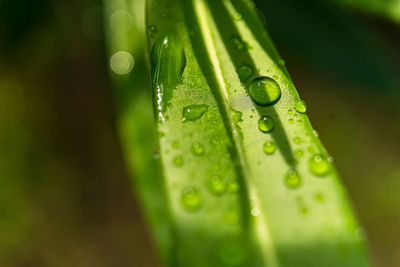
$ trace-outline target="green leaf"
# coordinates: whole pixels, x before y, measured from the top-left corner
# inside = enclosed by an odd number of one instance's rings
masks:
[[[380,16],[385,17],[397,23],[400,23],[400,0],[393,0],[389,1],[383,0],[334,0],[346,6],[347,6],[365,11],[365,12],[379,15]]]
[[[147,21],[153,89],[153,101],[159,134],[160,161],[166,192],[165,202],[172,220],[173,245],[176,261],[172,266],[368,266],[362,235],[330,157],[322,146],[305,113],[305,105],[300,99],[285,67],[257,15],[250,1],[228,0],[215,1],[209,0],[149,0],[147,10],[148,14]]]

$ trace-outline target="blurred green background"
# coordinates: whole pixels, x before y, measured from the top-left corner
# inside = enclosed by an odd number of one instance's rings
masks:
[[[109,61],[107,54],[105,33],[111,24],[102,14],[102,3],[94,0],[69,1],[41,0],[0,0],[0,267],[95,266],[160,266],[136,197],[117,133],[118,109],[114,105],[113,88],[108,71]],[[331,2],[314,0],[256,0],[256,4],[301,96],[308,104],[308,113],[323,142],[333,157],[369,241],[369,246],[376,265],[384,267],[400,267],[400,26],[393,21]],[[147,78],[147,69],[145,57],[137,57],[130,76]],[[143,44],[145,38],[143,33],[130,37]],[[137,20],[143,10],[132,10],[131,15]],[[150,90],[144,84],[142,90]]]

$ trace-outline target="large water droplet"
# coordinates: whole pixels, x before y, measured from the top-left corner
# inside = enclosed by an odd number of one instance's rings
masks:
[[[331,165],[325,157],[319,154],[314,154],[309,160],[309,168],[311,173],[317,176],[325,176],[329,174],[331,170]]]
[[[199,156],[203,155],[204,153],[204,148],[202,144],[198,142],[194,142],[191,147],[191,151],[194,155]]]
[[[305,113],[307,109],[305,102],[302,100],[298,100],[297,102],[296,100],[295,106],[295,110],[300,113]]]
[[[268,116],[264,116],[260,118],[258,122],[258,127],[261,132],[266,133],[270,132],[272,131],[274,127],[274,123],[272,119]]]
[[[279,101],[279,100],[281,96],[281,91],[280,87],[276,81],[268,77],[260,77],[255,79],[251,82],[251,83],[249,87],[249,92],[251,97],[255,103],[262,106],[266,106],[274,104]]]
[[[288,188],[293,189],[297,188],[301,185],[302,181],[301,177],[298,173],[297,171],[292,169],[293,170],[289,170],[285,176],[285,183]]]
[[[165,121],[163,113],[165,112],[173,93],[173,91],[178,83],[182,80],[182,75],[186,62],[182,43],[179,37],[174,32],[168,31],[157,39],[152,48],[150,56],[151,62],[151,74],[153,86],[153,99],[158,121],[162,122]]]
[[[208,105],[202,104],[200,105],[192,105],[184,107],[182,117],[182,121],[184,122],[189,121],[193,121],[198,119],[202,117],[202,116],[208,109]]]
[[[276,148],[275,142],[271,140],[267,141],[266,141],[263,146],[263,150],[265,154],[270,155],[271,155],[275,152]]]
[[[226,184],[224,180],[219,176],[218,175],[215,175],[211,176],[207,183],[207,186],[210,192],[215,195],[218,196],[219,196],[223,195],[226,191]]]
[[[254,71],[252,66],[245,64],[244,64],[239,67],[239,77],[242,82],[245,82],[253,75]]]
[[[192,212],[197,211],[202,207],[203,200],[201,195],[197,188],[193,187],[185,187],[182,193],[181,199],[183,207],[187,210]]]

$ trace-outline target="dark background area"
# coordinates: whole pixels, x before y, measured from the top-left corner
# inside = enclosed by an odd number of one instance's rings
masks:
[[[1,0],[0,5],[0,267],[93,266],[157,266],[157,258],[141,215],[123,157],[117,135],[111,83],[108,79],[108,66],[102,31],[102,17],[92,18],[98,25],[98,35],[88,36],[83,16],[87,10],[100,3],[93,1],[43,1]],[[261,10],[269,31],[283,58],[301,96],[308,103],[308,113],[323,142],[333,157],[364,229],[369,239],[369,245],[377,266],[388,267],[400,266],[400,86],[400,27],[385,19],[368,16],[317,1],[266,1],[257,0],[256,4]]]

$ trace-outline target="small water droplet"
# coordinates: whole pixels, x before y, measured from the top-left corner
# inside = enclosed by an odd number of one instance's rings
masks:
[[[254,71],[252,66],[245,64],[244,64],[239,67],[239,77],[242,82],[245,82],[253,75]]]
[[[296,157],[300,158],[303,157],[304,154],[302,150],[296,150],[295,153]]]
[[[176,156],[175,158],[174,156],[172,163],[173,161],[173,164],[177,167],[182,167],[184,165],[184,161],[182,156]]]
[[[242,41],[240,37],[236,36],[233,36],[231,39],[232,42],[237,50],[242,51],[246,50],[246,44]]]
[[[275,142],[271,140],[267,141],[266,141],[263,146],[263,150],[265,154],[270,155],[271,155],[275,152],[276,148]]]
[[[258,127],[261,132],[266,133],[270,132],[272,131],[274,127],[274,123],[272,119],[268,116],[264,116],[260,118],[258,122]]]
[[[294,122],[294,119],[291,118],[287,121],[291,124],[295,123]]]
[[[228,192],[234,194],[238,192],[240,188],[239,184],[235,181],[230,181],[232,182],[229,182],[228,188]]]
[[[262,106],[266,106],[274,104],[279,101],[279,100],[281,96],[281,91],[280,87],[276,81],[268,77],[260,77],[255,79],[251,82],[251,83],[249,87],[249,92],[251,97],[255,103]]]
[[[321,193],[315,193],[314,198],[315,200],[319,202],[323,202],[325,198],[323,194]]]
[[[235,13],[233,16],[234,20],[238,20],[236,21],[241,20],[242,17],[240,13]]]
[[[176,141],[173,141],[172,146],[172,148],[177,149],[181,148],[180,147],[180,142],[178,140],[174,140]]]
[[[232,109],[233,119],[235,123],[241,122],[243,121],[242,118],[242,112],[234,110],[235,109]]]
[[[285,66],[285,61],[283,59],[279,59],[278,62],[280,66]]]
[[[191,147],[191,151],[194,155],[198,156],[202,156],[204,153],[204,148],[202,144],[198,142],[194,142]]]
[[[293,114],[293,110],[292,109],[288,109],[288,114]]]
[[[331,170],[331,166],[327,159],[323,156],[319,154],[314,154],[309,160],[309,168],[311,173],[317,176],[325,176],[329,174]]]
[[[185,187],[182,193],[181,199],[183,207],[187,210],[193,212],[197,211],[202,207],[202,203],[203,203],[202,197],[198,189],[194,187]]]
[[[301,185],[302,181],[301,177],[300,176],[297,171],[292,169],[293,170],[289,170],[287,174],[285,176],[285,183],[288,188],[293,189],[297,188]]]
[[[297,120],[297,124],[300,125],[303,123],[303,120]]]
[[[208,105],[203,104],[201,105],[192,105],[184,107],[183,111],[182,120],[183,122],[192,121],[196,120],[202,117],[204,113],[208,110]]]
[[[218,175],[215,175],[211,176],[207,183],[207,186],[210,192],[215,195],[218,196],[219,196],[223,195],[226,191],[226,184],[224,180],[219,176]]]
[[[303,114],[304,113],[306,112],[307,108],[305,102],[302,100],[298,100],[297,102],[296,100],[295,107],[294,105],[296,111]]]
[[[260,215],[261,212],[260,211],[258,208],[252,208],[251,211],[251,215],[256,217]]]
[[[214,163],[212,166],[212,170],[217,171],[220,169],[220,164],[218,163]]]
[[[299,137],[295,137],[294,136],[293,141],[295,144],[300,144],[301,143],[301,139]]]
[[[153,158],[157,160],[158,159],[160,158],[160,155],[158,151],[155,151],[153,154]]]
[[[148,28],[151,33],[156,33],[158,30],[156,26],[157,25],[151,24],[151,26],[150,24]]]

